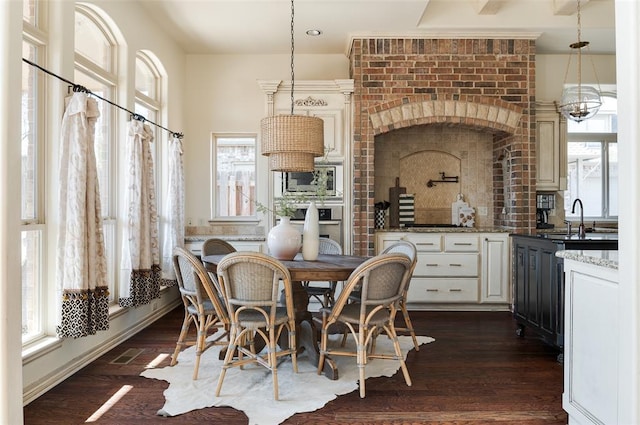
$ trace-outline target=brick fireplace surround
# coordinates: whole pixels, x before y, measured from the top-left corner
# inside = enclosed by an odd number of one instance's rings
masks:
[[[535,40],[526,39],[354,39],[351,46],[350,59],[350,74],[355,83],[354,99],[354,219],[353,228],[354,254],[372,255],[374,247],[374,136],[394,130],[415,125],[441,124],[461,126],[493,134],[493,171],[494,227],[507,227],[517,233],[532,231],[535,227],[535,177],[536,173],[535,134]],[[510,159],[510,173],[504,177],[500,161],[507,155]],[[507,200],[504,195],[503,179],[507,179]]]

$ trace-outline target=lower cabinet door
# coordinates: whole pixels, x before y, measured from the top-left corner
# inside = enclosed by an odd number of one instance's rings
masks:
[[[442,278],[438,279],[424,278],[412,278],[407,295],[407,303],[427,302],[436,303],[440,302],[444,303],[449,302],[478,302],[478,278]]]

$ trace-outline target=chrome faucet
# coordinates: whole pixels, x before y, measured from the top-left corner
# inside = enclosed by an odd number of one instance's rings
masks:
[[[583,240],[586,236],[586,234],[584,222],[584,214],[583,205],[582,201],[578,198],[576,198],[573,203],[571,213],[575,215],[575,211],[576,203],[578,203],[580,207],[580,223],[578,229],[578,237]]]

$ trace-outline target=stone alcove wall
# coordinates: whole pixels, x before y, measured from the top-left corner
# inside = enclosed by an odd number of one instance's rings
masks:
[[[532,127],[534,120],[532,107],[535,100],[535,40],[503,39],[354,39],[351,48],[351,77],[355,81],[354,102],[354,215],[353,230],[354,252],[360,254],[373,254],[373,223],[375,183],[374,176],[375,136],[397,129],[418,125],[436,124],[462,126],[491,133],[493,137],[492,150],[494,226],[507,227],[515,232],[530,231],[535,225],[535,134]],[[509,175],[504,177],[501,162],[506,157],[510,159]],[[509,193],[509,199],[504,199],[504,192]],[[509,189],[505,191],[504,178]]]

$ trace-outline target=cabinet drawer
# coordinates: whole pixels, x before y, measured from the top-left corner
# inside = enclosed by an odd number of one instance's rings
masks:
[[[407,234],[403,239],[411,242],[415,244],[418,252],[441,252],[442,235],[438,234]]]
[[[473,236],[463,235],[445,235],[444,242],[444,250],[448,252],[479,252],[479,239],[477,235]]]
[[[415,278],[411,280],[407,296],[407,302],[478,302],[478,280],[473,278],[451,279],[437,279]]]
[[[478,276],[478,254],[440,254],[418,253],[418,258],[414,274],[414,276],[423,276],[427,277],[438,276]]]

